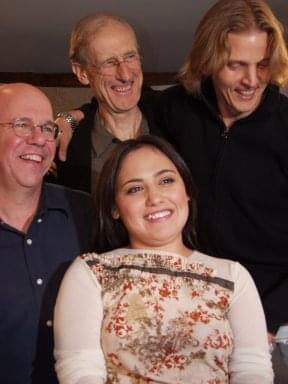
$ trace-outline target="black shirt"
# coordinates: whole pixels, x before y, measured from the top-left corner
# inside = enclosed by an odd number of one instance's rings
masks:
[[[234,122],[227,133],[226,128],[219,114],[213,83],[209,80],[203,84],[199,97],[188,94],[182,86],[171,87],[163,92],[155,114],[159,128],[165,132],[189,166],[199,191],[198,202],[198,237],[201,251],[214,256],[236,260],[245,266],[253,276],[261,297],[270,331],[275,332],[280,325],[288,321],[288,309],[286,304],[288,293],[288,129],[288,98],[280,93],[278,87],[272,84],[268,84],[259,107],[249,115]]]

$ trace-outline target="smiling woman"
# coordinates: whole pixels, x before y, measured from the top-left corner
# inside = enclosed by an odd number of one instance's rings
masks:
[[[184,245],[190,249],[196,248],[194,221],[196,190],[188,168],[178,153],[174,151],[170,145],[163,141],[154,137],[143,136],[138,140],[129,140],[121,144],[119,149],[115,150],[104,166],[98,185],[97,211],[99,216],[97,223],[97,251],[105,251],[129,245],[136,248],[143,247],[154,247],[173,250],[179,253],[188,253],[182,248]],[[176,239],[176,243],[170,243],[168,232]],[[158,238],[160,229],[162,228],[164,238]]]
[[[186,254],[190,254],[190,250],[184,250],[182,238],[182,230],[187,220],[189,211],[187,202],[189,199],[186,192],[184,183],[174,164],[161,152],[152,147],[145,146],[128,154],[124,160],[118,175],[116,186],[115,203],[112,215],[114,219],[120,219],[129,233],[129,243],[132,248],[139,248],[156,247],[159,249],[169,249],[176,252]]]
[[[194,209],[195,192],[190,174],[185,163],[172,147],[162,140],[152,136],[143,136],[137,139],[119,143],[105,164],[99,179],[97,215],[97,248],[108,252],[84,254],[73,263],[63,281],[55,310],[55,344],[56,370],[61,384],[124,383],[171,383],[271,384],[273,379],[263,310],[254,284],[248,272],[238,263],[205,255],[195,250]]]

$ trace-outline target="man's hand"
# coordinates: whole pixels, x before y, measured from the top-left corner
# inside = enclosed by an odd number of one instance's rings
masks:
[[[275,335],[269,332],[268,333],[268,340],[270,353],[272,353],[274,349],[275,345]]]
[[[52,175],[56,180],[57,178],[57,166],[55,162],[53,161],[48,171],[48,176],[49,174]]]
[[[58,154],[59,160],[64,161],[66,161],[67,152],[69,144],[71,140],[72,136],[73,133],[70,125],[64,118],[60,117],[58,117],[55,121],[58,126],[59,126],[60,134],[58,140],[59,149]],[[79,110],[68,111],[69,115],[70,114],[79,122],[84,118],[84,114]]]
[[[61,161],[66,161],[67,150],[72,137],[72,130],[70,124],[66,122],[64,118],[57,118],[55,122],[58,126],[60,131],[60,133],[58,137],[58,143],[59,147],[58,156]]]

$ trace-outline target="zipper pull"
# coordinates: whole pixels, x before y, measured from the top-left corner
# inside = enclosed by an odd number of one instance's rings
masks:
[[[224,131],[221,133],[221,137],[224,139],[227,139],[228,138],[229,128],[225,127]]]

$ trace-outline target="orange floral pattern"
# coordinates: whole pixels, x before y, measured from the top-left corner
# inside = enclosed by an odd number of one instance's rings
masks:
[[[102,296],[104,313],[102,325],[102,346],[107,365],[108,379],[107,383],[120,384],[160,383],[219,384],[229,383],[228,368],[228,360],[233,348],[233,339],[227,316],[233,290],[233,283],[218,276],[217,271],[201,262],[195,262],[192,255],[188,257],[173,254],[134,251],[108,253],[103,255],[87,254],[82,256],[102,287]]]

